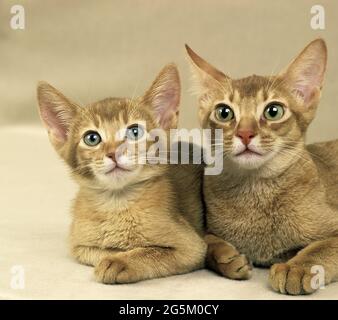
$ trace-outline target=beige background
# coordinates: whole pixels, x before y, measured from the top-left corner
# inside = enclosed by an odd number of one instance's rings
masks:
[[[181,72],[182,84],[181,125],[189,128],[197,126],[196,98],[189,94],[190,77],[183,47],[185,42],[209,61],[233,77],[242,77],[253,73],[267,75],[280,69],[311,40],[317,37],[325,37],[329,48],[329,66],[321,105],[318,115],[309,132],[309,140],[323,140],[338,137],[337,119],[338,112],[336,91],[338,87],[338,21],[337,16],[338,2],[333,0],[320,1],[302,0],[293,1],[245,0],[229,1],[183,0],[179,1],[159,0],[94,1],[76,0],[54,0],[14,1],[0,0],[0,125],[30,123],[39,123],[36,107],[35,87],[38,80],[46,80],[77,101],[83,104],[109,96],[132,96],[134,92],[141,95],[164,64],[173,61],[177,63]],[[11,30],[9,23],[12,4],[23,4],[26,10],[26,30]],[[310,7],[315,4],[323,4],[326,10],[326,30],[312,30],[310,26]]]

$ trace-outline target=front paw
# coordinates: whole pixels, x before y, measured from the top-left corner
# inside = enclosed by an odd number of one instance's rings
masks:
[[[311,273],[311,269],[303,266],[299,265],[284,263],[275,264],[271,267],[270,272],[270,282],[272,289],[279,293],[294,295],[310,294],[316,291],[318,288],[315,287],[312,280],[315,274]]]
[[[229,244],[225,242],[220,242],[214,243],[208,245],[207,261],[207,265],[212,269],[223,276],[230,279],[241,280],[246,280],[251,278],[252,271],[252,267],[245,255],[239,253],[234,247]]]
[[[136,272],[132,270],[124,260],[120,258],[105,258],[99,262],[95,269],[94,273],[97,281],[106,284],[116,284],[129,283],[138,281],[137,277]]]

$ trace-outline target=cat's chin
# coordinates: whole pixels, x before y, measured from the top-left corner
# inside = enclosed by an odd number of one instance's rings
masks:
[[[131,169],[127,169],[120,167],[116,167],[112,169],[105,173],[105,176],[112,178],[112,179],[117,178],[117,179],[125,176],[132,172],[132,170]]]
[[[237,155],[231,157],[231,159],[235,164],[241,168],[250,170],[251,169],[257,169],[261,167],[267,161],[269,157],[268,155],[260,154],[255,152],[247,151],[248,152],[243,152]]]
[[[108,189],[115,190],[122,189],[130,184],[134,181],[138,174],[138,170],[137,169],[133,170],[125,169],[117,167],[112,170],[103,174],[97,174],[97,178],[100,182],[100,186],[101,185],[105,186],[103,187]]]

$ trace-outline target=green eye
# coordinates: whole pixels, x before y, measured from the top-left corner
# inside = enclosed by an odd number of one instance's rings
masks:
[[[265,109],[263,114],[266,119],[271,121],[275,121],[279,120],[283,117],[284,113],[284,107],[279,103],[273,102],[269,104],[268,104]]]
[[[131,140],[137,140],[141,138],[144,134],[144,130],[141,126],[137,125],[133,125],[129,127],[128,126],[126,133],[126,137]]]
[[[232,109],[227,105],[223,103],[220,103],[216,105],[215,115],[216,117],[219,121],[226,122],[232,120],[234,117],[234,113]]]
[[[84,141],[86,145],[90,146],[94,146],[98,145],[101,141],[101,137],[100,136],[97,132],[93,131],[89,131],[84,135],[83,140]]]

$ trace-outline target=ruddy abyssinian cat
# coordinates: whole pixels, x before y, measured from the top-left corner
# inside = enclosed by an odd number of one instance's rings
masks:
[[[315,275],[312,266],[321,266],[325,273],[325,284],[338,280],[338,141],[306,145],[304,141],[307,129],[314,117],[320,98],[327,59],[326,43],[320,38],[310,43],[290,64],[286,69],[276,76],[251,76],[236,80],[229,77],[206,62],[187,46],[187,50],[199,88],[199,114],[202,128],[223,129],[223,141],[212,141],[216,145],[222,143],[224,167],[222,174],[204,177],[204,193],[207,213],[208,239],[209,244],[207,262],[210,267],[227,277],[242,279],[250,277],[250,261],[257,266],[270,266],[270,284],[276,292],[294,295],[312,293],[317,289],[312,280]],[[239,252],[246,255],[247,260]]]
[[[200,166],[139,163],[132,158],[136,155],[117,151],[123,142],[129,146],[147,137],[148,133],[155,128],[166,130],[176,127],[180,94],[180,83],[177,68],[169,63],[160,73],[147,92],[141,97],[133,99],[121,98],[110,98],[85,106],[80,106],[71,101],[49,84],[42,82],[38,85],[38,99],[41,118],[47,129],[51,143],[64,161],[68,164],[72,175],[79,184],[79,190],[72,208],[73,220],[70,233],[71,253],[81,263],[95,267],[95,276],[98,281],[106,284],[135,282],[146,279],[184,273],[203,267],[206,253],[206,245],[201,237],[203,225],[201,194],[201,185],[203,170]],[[150,149],[150,142],[146,140],[146,147]]]

